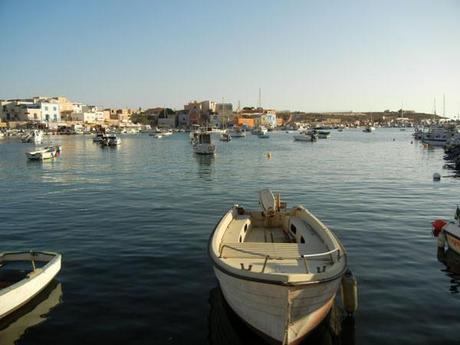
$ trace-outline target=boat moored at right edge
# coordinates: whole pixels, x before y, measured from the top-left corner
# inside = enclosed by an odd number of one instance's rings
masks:
[[[332,306],[336,294],[347,267],[346,253],[341,243],[329,229],[303,206],[297,206],[287,210],[286,203],[281,203],[279,195],[275,197],[269,189],[260,191],[260,202],[263,210],[249,211],[238,205],[233,206],[220,220],[210,238],[208,250],[214,269],[225,299],[238,316],[264,337],[279,344],[297,344],[325,318]]]

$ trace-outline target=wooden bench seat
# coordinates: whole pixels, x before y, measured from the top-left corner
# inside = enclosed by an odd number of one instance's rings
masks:
[[[277,258],[288,259],[296,259],[301,257],[301,255],[308,255],[309,253],[305,244],[291,243],[272,243],[250,242],[245,242],[241,243],[237,242],[238,243],[224,243],[221,248],[221,257],[226,258],[253,258],[257,257],[262,258],[268,256],[273,259]]]

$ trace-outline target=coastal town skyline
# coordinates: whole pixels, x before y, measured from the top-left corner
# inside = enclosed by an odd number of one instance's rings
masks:
[[[182,2],[154,3],[135,1],[128,6],[121,2],[70,2],[63,4],[53,1],[37,3],[2,1],[0,5],[0,24],[8,54],[2,54],[0,61],[3,67],[0,99],[25,98],[40,95],[65,95],[70,98],[105,107],[136,107],[166,106],[178,109],[190,101],[210,99],[248,106],[259,106],[259,88],[262,92],[260,104],[265,108],[306,112],[377,111],[400,108],[432,113],[436,104],[436,112],[455,119],[460,112],[460,88],[458,84],[460,49],[453,38],[460,35],[456,20],[460,4],[454,1],[393,2],[377,3],[355,2],[335,5],[294,2],[286,4],[263,2],[220,4],[209,2],[192,3]]]

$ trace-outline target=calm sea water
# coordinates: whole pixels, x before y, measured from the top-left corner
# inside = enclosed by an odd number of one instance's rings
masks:
[[[56,284],[35,303],[50,312],[34,328],[27,313],[17,321],[21,326],[22,332],[0,332],[0,343],[35,344],[262,344],[228,308],[223,300],[207,256],[206,247],[209,235],[219,218],[235,203],[254,208],[258,207],[257,192],[266,187],[279,191],[288,205],[303,204],[335,231],[348,251],[350,267],[357,277],[359,286],[359,309],[353,320],[341,322],[339,305],[335,307],[329,318],[306,340],[307,344],[458,344],[460,340],[460,277],[436,259],[436,242],[430,234],[430,222],[436,217],[452,217],[459,199],[459,180],[444,177],[438,184],[432,181],[433,172],[450,173],[441,170],[443,149],[428,149],[417,143],[411,144],[411,131],[379,129],[374,133],[363,133],[359,130],[333,131],[331,138],[314,143],[294,142],[291,134],[274,133],[270,139],[260,139],[253,135],[226,143],[216,142],[218,154],[213,158],[194,156],[186,133],[158,140],[146,135],[123,136],[120,148],[101,148],[88,136],[56,136],[51,139],[63,145],[63,155],[52,162],[27,162],[24,153],[32,148],[32,144],[23,144],[14,139],[0,140],[0,250],[53,250],[63,254],[63,267]],[[267,159],[266,152],[272,152],[272,159]]]

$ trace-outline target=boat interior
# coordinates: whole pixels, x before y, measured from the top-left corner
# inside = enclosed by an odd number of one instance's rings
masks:
[[[241,208],[237,209],[237,216],[232,218],[222,235],[219,247],[219,258],[232,267],[259,273],[284,274],[298,274],[321,273],[325,272],[339,260],[342,254],[340,248],[330,232],[313,216],[306,210],[300,207],[286,210],[286,205],[282,203],[269,192],[264,195],[260,194],[263,211],[247,211]]]
[[[31,277],[39,273],[43,268],[54,256],[42,253],[24,252],[16,252],[12,253],[4,253],[0,254],[0,289],[6,288],[26,278]]]

